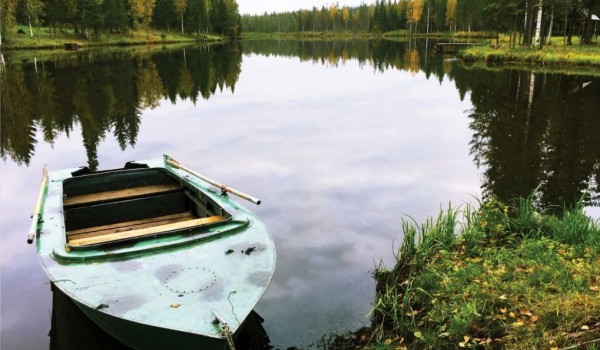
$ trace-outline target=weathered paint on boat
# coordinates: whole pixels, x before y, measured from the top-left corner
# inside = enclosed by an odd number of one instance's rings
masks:
[[[127,345],[137,349],[227,348],[227,344],[221,333],[223,325],[216,321],[216,314],[234,335],[261,297],[270,281],[275,267],[275,245],[264,224],[251,212],[238,204],[226,195],[215,190],[196,177],[165,164],[162,159],[137,162],[153,169],[166,169],[187,186],[197,190],[223,208],[230,216],[227,220],[186,230],[88,247],[84,249],[73,249],[68,245],[66,232],[63,185],[79,169],[69,169],[50,173],[41,211],[36,243],[42,265],[53,284],[75,301],[82,311],[107,332]]]

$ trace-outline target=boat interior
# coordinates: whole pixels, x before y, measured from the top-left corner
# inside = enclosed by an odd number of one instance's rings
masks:
[[[229,219],[231,215],[204,193],[163,168],[123,169],[93,173],[76,174],[63,182],[63,205],[68,247],[74,248],[94,247],[162,235],[187,232],[202,226],[206,226]]]

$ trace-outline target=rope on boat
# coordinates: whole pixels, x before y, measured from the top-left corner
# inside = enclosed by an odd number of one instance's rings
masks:
[[[227,325],[223,325],[221,335],[225,337],[229,346],[230,350],[235,350],[235,346],[233,338],[228,326]]]
[[[230,350],[236,350],[235,345],[232,334],[226,321],[219,316],[215,311],[211,311],[215,317],[215,323],[219,323],[221,325],[221,329],[220,336],[226,339],[227,342]]]

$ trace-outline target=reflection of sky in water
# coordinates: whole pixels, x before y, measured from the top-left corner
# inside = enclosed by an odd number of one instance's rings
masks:
[[[229,91],[214,95],[209,101],[171,103],[164,101],[157,109],[144,112],[136,147],[122,152],[111,135],[98,148],[100,168],[120,167],[125,161],[154,158],[166,153],[199,172],[262,199],[263,205],[252,208],[267,224],[277,244],[278,258],[276,274],[256,310],[266,319],[265,326],[272,341],[282,347],[314,343],[326,333],[349,331],[369,322],[367,316],[374,294],[374,283],[369,274],[381,258],[390,266],[393,261],[392,243],[397,247],[401,244],[400,222],[404,213],[420,221],[436,212],[450,201],[459,204],[479,194],[479,174],[469,155],[469,142],[472,136],[464,111],[471,107],[469,102],[461,102],[453,83],[448,81],[426,80],[424,75],[391,70],[381,74],[352,60],[334,69],[293,59],[244,55],[241,75],[233,94]],[[53,170],[87,163],[79,129],[75,129],[70,138],[60,137],[52,148],[39,137],[35,156],[29,168],[19,167],[7,160],[1,167],[2,282],[2,348],[45,348],[50,321],[50,302],[49,287],[32,248],[24,242],[40,179],[40,170],[45,163]]]

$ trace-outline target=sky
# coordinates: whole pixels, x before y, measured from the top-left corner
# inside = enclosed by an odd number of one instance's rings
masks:
[[[344,6],[357,6],[363,3],[369,4],[375,1],[365,0],[288,0],[237,0],[239,7],[240,14],[261,14],[266,13],[292,11],[302,9],[311,9],[313,6],[320,7],[324,5],[327,6],[336,3],[341,7]]]

